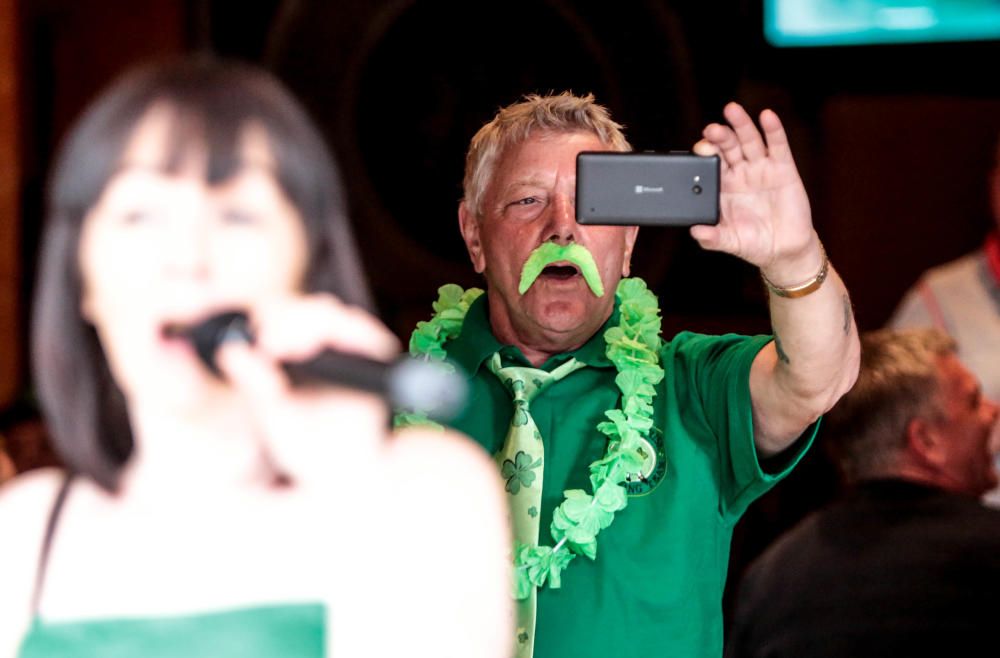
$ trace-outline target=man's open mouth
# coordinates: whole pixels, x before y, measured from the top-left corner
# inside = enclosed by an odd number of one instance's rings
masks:
[[[548,265],[541,271],[541,276],[550,277],[565,280],[581,274],[579,268],[576,266],[571,264]]]

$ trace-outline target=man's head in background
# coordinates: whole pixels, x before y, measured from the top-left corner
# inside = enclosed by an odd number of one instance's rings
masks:
[[[848,482],[887,478],[901,478],[937,487],[949,491],[978,497],[997,485],[997,475],[993,467],[994,436],[999,407],[994,402],[983,397],[978,381],[957,358],[955,342],[941,331],[932,328],[902,331],[880,330],[862,335],[862,364],[857,383],[826,416],[824,434]]]

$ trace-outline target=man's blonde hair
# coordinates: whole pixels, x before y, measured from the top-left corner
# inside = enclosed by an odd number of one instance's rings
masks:
[[[914,418],[936,419],[942,412],[940,400],[940,358],[955,354],[956,342],[939,329],[924,328],[904,330],[881,329],[861,335],[862,358],[859,376],[853,388],[837,403],[824,420],[824,433],[839,464],[849,482],[890,475],[905,444],[907,424]]]
[[[481,128],[472,139],[466,157],[463,191],[465,204],[477,217],[482,215],[483,196],[500,158],[507,150],[524,142],[534,133],[559,133],[588,132],[597,136],[603,144],[616,151],[632,150],[622,131],[623,126],[613,121],[605,107],[596,103],[592,94],[580,97],[568,92],[543,96],[535,94],[525,96],[523,100],[500,109],[492,120]]]

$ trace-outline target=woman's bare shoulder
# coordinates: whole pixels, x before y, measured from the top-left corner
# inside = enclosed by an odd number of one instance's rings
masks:
[[[5,583],[0,589],[0,617],[5,620],[0,626],[0,657],[13,655],[30,621],[32,596],[46,527],[51,510],[64,476],[63,472],[56,469],[39,469],[18,476],[0,487],[0,535],[4,538],[0,545],[0,582]]]
[[[0,487],[0,520],[6,537],[8,529],[17,529],[23,532],[36,526],[43,528],[50,510],[60,487],[65,477],[65,472],[55,467],[30,471],[17,476]]]
[[[59,489],[64,479],[64,472],[55,468],[34,470],[17,476],[0,487],[0,533],[5,539],[0,545],[0,568],[18,565],[18,571],[34,573],[26,566],[36,564],[43,540],[46,526]]]

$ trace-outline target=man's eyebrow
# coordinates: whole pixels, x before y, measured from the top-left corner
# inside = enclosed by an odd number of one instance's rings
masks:
[[[515,180],[506,185],[503,191],[508,191],[515,188],[523,186],[543,186],[545,182],[541,176],[535,174]]]

